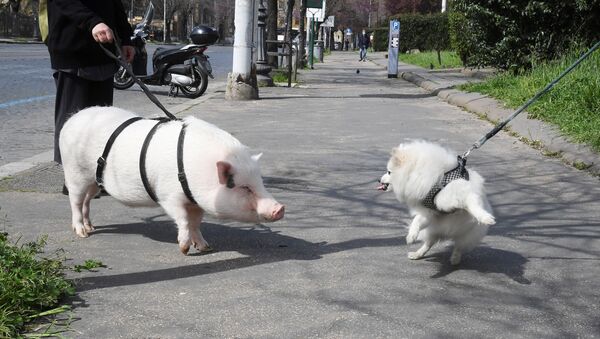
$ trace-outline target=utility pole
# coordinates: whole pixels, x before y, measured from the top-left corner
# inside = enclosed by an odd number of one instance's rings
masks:
[[[250,0],[235,0],[235,11],[234,24],[235,28],[234,37],[233,64],[232,72],[228,74],[225,98],[228,100],[247,100],[258,99],[258,89],[255,69],[252,66],[252,38],[254,30],[253,24],[254,22],[254,2]]]

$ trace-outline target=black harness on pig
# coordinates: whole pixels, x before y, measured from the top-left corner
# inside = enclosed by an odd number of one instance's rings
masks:
[[[115,43],[117,55],[113,54],[100,43],[99,44],[106,54],[113,59],[126,70],[149,98],[153,102],[168,116],[165,118],[157,118],[151,119],[159,122],[151,129],[144,141],[140,154],[139,163],[140,175],[146,191],[153,201],[158,203],[158,199],[155,194],[148,181],[145,167],[146,153],[150,142],[153,136],[160,125],[169,121],[180,121],[161,104],[156,97],[152,94],[144,83],[138,79],[132,70],[129,64],[121,60],[120,47],[120,43],[115,35]],[[135,117],[129,119],[124,122],[113,132],[109,138],[102,154],[97,161],[96,182],[99,187],[103,187],[103,173],[109,152],[118,135],[129,125],[144,118],[140,117]],[[198,205],[191,192],[184,169],[183,156],[183,148],[186,128],[186,124],[182,122],[182,128],[178,137],[177,154],[178,179],[181,185],[183,191],[188,200],[194,204]],[[227,178],[226,187],[231,189],[235,187],[233,175],[228,174]]]
[[[140,174],[142,182],[147,193],[153,201],[158,203],[158,199],[147,178],[146,168],[145,164],[146,160],[146,155],[149,144],[156,131],[162,124],[174,120],[170,118],[154,118],[157,122],[149,132],[145,139],[140,152],[139,163]],[[116,139],[125,128],[135,122],[144,119],[141,117],[133,117],[122,123],[110,136],[106,144],[103,152],[97,161],[96,182],[99,187],[103,187],[104,183],[103,178],[103,173],[105,168],[108,155]],[[185,172],[183,160],[183,150],[186,128],[186,124],[182,122],[182,127],[178,137],[177,148],[177,163],[178,171],[177,175],[183,191],[189,201],[197,205],[196,201],[191,193]],[[229,175],[227,182],[227,188],[234,188],[233,176]]]

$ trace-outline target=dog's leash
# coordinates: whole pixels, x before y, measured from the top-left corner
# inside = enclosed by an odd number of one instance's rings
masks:
[[[124,68],[132,77],[136,83],[140,86],[149,99],[154,103],[166,114],[169,119],[174,120],[178,120],[178,118],[167,110],[160,102],[150,91],[146,85],[135,75],[130,65],[122,59],[122,56],[120,50],[120,42],[117,36],[115,34],[113,42],[117,53],[117,55],[114,54],[109,50],[101,43],[99,43],[102,50],[112,59],[116,60],[118,64]]]
[[[503,121],[497,125],[489,132],[476,142],[461,156],[459,156],[459,164],[461,163],[461,159],[464,160],[463,167],[466,162],[466,159],[473,150],[479,148],[488,140],[494,136],[519,114],[555,86],[563,77],[569,73],[592,53],[600,47],[600,41],[599,41],[591,48],[556,78],[523,105],[516,111]]]

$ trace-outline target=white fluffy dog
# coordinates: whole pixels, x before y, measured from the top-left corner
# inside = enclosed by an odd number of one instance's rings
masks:
[[[407,253],[410,259],[421,259],[438,241],[453,240],[454,246],[450,261],[453,266],[460,263],[462,254],[474,248],[486,234],[489,226],[496,223],[484,191],[484,180],[477,172],[460,166],[455,153],[436,144],[424,141],[413,141],[408,143],[404,143],[393,149],[387,165],[388,172],[381,177],[379,190],[394,191],[398,200],[407,204],[413,217],[406,239],[407,244],[412,244],[418,239],[425,243],[416,251]]]

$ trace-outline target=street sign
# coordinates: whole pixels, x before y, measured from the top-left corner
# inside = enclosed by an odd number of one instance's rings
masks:
[[[319,26],[324,27],[334,27],[334,16],[330,16]]]
[[[306,8],[322,8],[323,6],[323,0],[307,0],[306,4]]]

